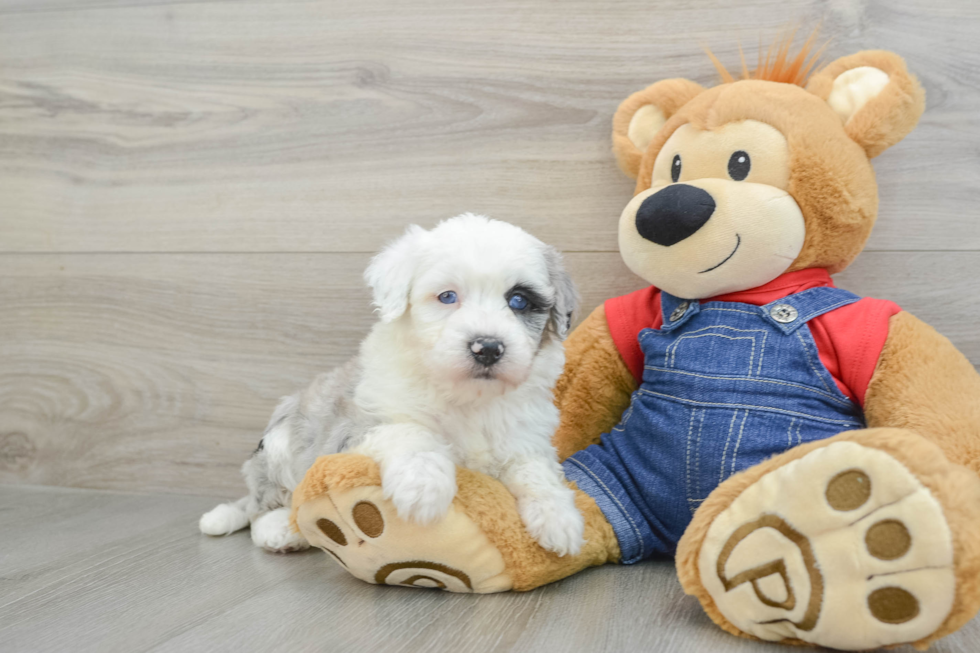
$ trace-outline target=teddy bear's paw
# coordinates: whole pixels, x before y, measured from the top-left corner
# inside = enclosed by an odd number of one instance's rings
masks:
[[[364,486],[351,489],[330,491],[300,505],[296,512],[296,525],[311,544],[324,550],[355,577],[370,583],[441,589],[449,591],[483,593],[505,591],[513,586],[502,556],[476,524],[454,504],[450,505],[445,517],[434,524],[424,525],[400,518],[394,505],[384,497],[381,486]]]
[[[859,650],[922,640],[938,630],[952,610],[956,595],[953,535],[939,500],[907,467],[886,452],[847,440],[817,449],[766,474],[744,490],[711,523],[697,559],[700,580],[725,619],[741,631],[766,640],[798,640],[838,649]]]

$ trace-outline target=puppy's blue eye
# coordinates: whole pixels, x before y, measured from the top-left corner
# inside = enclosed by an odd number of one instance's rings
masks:
[[[457,302],[457,294],[453,291],[446,291],[437,296],[439,301],[445,304],[453,304]]]
[[[514,310],[523,310],[527,308],[529,304],[527,298],[520,294],[515,294],[510,297],[508,303],[509,307]]]

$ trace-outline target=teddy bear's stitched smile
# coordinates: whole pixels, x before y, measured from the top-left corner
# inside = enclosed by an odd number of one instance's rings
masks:
[[[726,258],[716,265],[705,270],[700,271],[698,274],[701,274],[712,271],[720,267],[733,257],[739,248],[741,243],[741,239],[739,234],[736,234],[737,240],[735,247],[732,251]]]

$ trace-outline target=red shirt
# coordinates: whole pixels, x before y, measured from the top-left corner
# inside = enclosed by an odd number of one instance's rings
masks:
[[[885,300],[863,298],[856,302],[833,310],[809,321],[808,325],[823,363],[843,393],[863,407],[865,394],[887,338],[890,317],[902,310],[895,303]],[[660,291],[652,286],[605,302],[606,319],[613,339],[622,358],[638,382],[642,379],[644,358],[638,342],[639,332],[645,328],[659,329],[662,325]],[[785,274],[757,288],[719,296],[701,301],[729,301],[762,306],[792,294],[816,287],[834,285],[826,269],[807,269]]]

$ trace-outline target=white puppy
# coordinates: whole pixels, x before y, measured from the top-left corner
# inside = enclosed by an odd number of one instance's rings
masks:
[[[251,523],[254,543],[277,552],[308,547],[304,539],[288,527],[291,493],[318,456],[343,451],[364,453],[380,463],[383,490],[402,518],[425,524],[443,518],[456,493],[456,464],[499,478],[513,494],[527,531],[544,547],[561,555],[578,553],[583,543],[583,519],[565,482],[551,439],[559,420],[552,393],[565,361],[562,346],[578,296],[557,251],[512,225],[469,213],[443,222],[430,231],[414,226],[372,260],[365,274],[381,318],[362,344],[359,356],[341,368],[320,376],[303,392],[281,400],[256,451],[242,468],[250,493],[235,503],[221,504],[200,519],[200,530],[211,535],[229,534]]]

